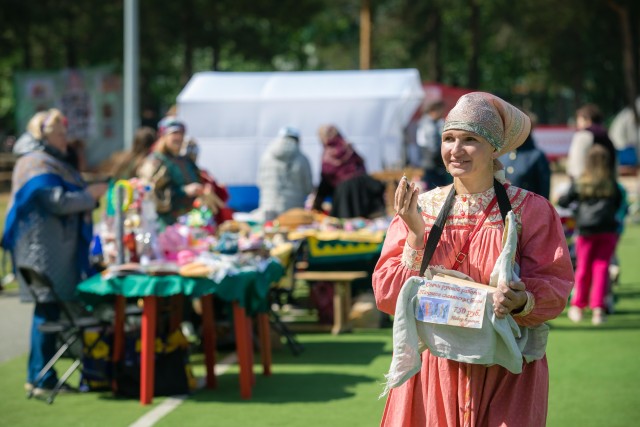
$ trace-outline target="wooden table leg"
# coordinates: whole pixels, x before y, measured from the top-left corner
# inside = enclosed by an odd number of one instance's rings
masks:
[[[155,353],[156,322],[157,318],[157,298],[154,296],[148,296],[144,298],[144,305],[142,317],[141,332],[141,361],[140,384],[140,404],[145,405],[152,403],[154,392]]]
[[[348,281],[336,281],[335,283],[333,304],[334,312],[334,324],[331,333],[335,335],[346,332],[351,331],[351,324],[349,319],[349,315],[351,307],[351,291],[350,287],[351,283]]]
[[[344,302],[343,307],[343,314],[345,321],[345,331],[350,332],[352,331],[352,324],[350,318],[350,314],[352,305],[351,298],[351,281],[346,281],[342,283],[344,297],[343,298]]]
[[[217,381],[214,370],[216,361],[215,356],[216,335],[215,330],[215,321],[213,303],[213,298],[211,294],[205,295],[200,298],[202,305],[202,331],[206,372],[206,386],[211,389],[217,387]]]
[[[245,309],[238,304],[238,302],[233,302],[234,326],[238,359],[240,371],[240,390],[241,398],[246,399],[251,399],[251,377],[252,367],[250,362],[249,347],[249,342],[247,336],[247,325]]]
[[[270,327],[268,314],[264,313],[259,313],[257,316],[258,329],[262,364],[263,366],[263,375],[267,376],[271,376],[272,351],[271,346],[270,331]]]
[[[114,308],[114,322],[112,363],[114,365],[122,359],[124,352],[124,342],[125,338],[124,333],[124,325],[126,301],[124,296],[117,295],[115,299]],[[117,383],[115,377],[112,382],[112,390],[117,393]]]

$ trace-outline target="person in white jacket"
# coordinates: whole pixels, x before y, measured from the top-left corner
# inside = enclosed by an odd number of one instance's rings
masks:
[[[279,132],[278,136],[269,145],[260,159],[257,178],[260,194],[259,209],[267,221],[273,219],[282,213],[292,208],[303,208],[306,198],[313,189],[311,169],[309,161],[300,149],[299,144],[300,135],[297,129],[290,127],[284,127]]]

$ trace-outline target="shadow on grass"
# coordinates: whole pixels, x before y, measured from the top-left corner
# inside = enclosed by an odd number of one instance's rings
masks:
[[[589,323],[590,322],[587,318],[584,325],[580,324],[560,325],[554,325],[550,327],[555,331],[576,331],[595,332],[617,330],[627,330],[640,329],[640,319],[632,323],[628,324],[613,324],[605,323],[598,326],[594,326]]]
[[[623,289],[617,289],[615,292],[618,297],[621,298],[629,298],[631,299],[640,298],[640,290],[630,290],[626,291]],[[637,286],[640,287],[640,285]]]
[[[382,380],[363,375],[343,374],[331,372],[308,372],[294,373],[289,372],[285,373],[275,373],[269,377],[264,377],[256,374],[256,384],[252,392],[251,400],[243,400],[239,395],[238,375],[224,375],[218,378],[218,386],[216,390],[203,389],[196,392],[189,397],[189,402],[216,402],[239,403],[243,405],[257,403],[282,404],[296,402],[322,402],[350,398],[356,395],[355,388],[359,383],[369,383]],[[378,396],[372,396],[373,400]],[[382,392],[382,385],[379,392]]]
[[[304,350],[299,356],[294,356],[290,353],[289,348],[285,346],[274,353],[275,363],[311,364],[318,365],[335,365],[354,364],[358,365],[369,364],[377,357],[384,355],[389,355],[392,353],[384,350],[384,343],[380,342],[366,341],[355,342],[339,341],[314,341],[312,342],[303,342]]]

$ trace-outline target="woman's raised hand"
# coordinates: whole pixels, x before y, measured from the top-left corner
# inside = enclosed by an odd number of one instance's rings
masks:
[[[397,214],[405,223],[409,230],[407,240],[410,246],[416,249],[421,249],[424,244],[424,233],[425,223],[418,209],[418,204],[419,188],[413,183],[409,184],[407,177],[403,176],[399,183],[395,193],[394,202],[394,208]]]

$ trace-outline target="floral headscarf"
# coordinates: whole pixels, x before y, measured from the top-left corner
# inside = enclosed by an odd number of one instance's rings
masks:
[[[336,127],[332,125],[326,125],[319,128],[319,136],[324,148],[322,159],[322,176],[330,185],[334,187],[343,182],[354,177],[366,174],[366,171],[363,159],[357,154],[353,148],[342,136]]]
[[[531,122],[528,116],[517,108],[496,96],[485,92],[474,92],[462,96],[446,118],[443,130],[456,129],[472,132],[484,138],[497,150],[499,156],[515,149],[524,143],[531,130]]]

